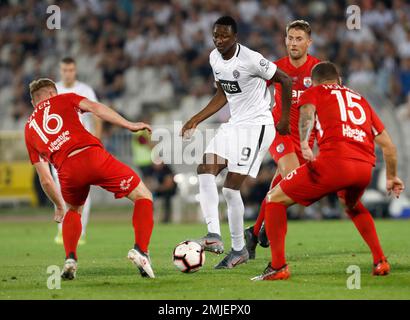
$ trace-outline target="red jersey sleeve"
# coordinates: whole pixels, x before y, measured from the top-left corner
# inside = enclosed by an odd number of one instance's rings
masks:
[[[297,106],[299,108],[304,105],[309,104],[317,105],[317,91],[314,87],[306,90],[302,93],[299,99]]]
[[[79,104],[83,99],[87,99],[83,96],[81,96],[74,93],[68,93],[67,95],[66,93],[66,98],[70,101],[72,106],[76,109],[76,111],[80,113],[84,113],[86,111],[84,111],[79,108]]]
[[[37,150],[32,146],[29,140],[29,138],[26,131],[25,136],[25,140],[26,146],[29,156],[31,163],[33,164],[37,163],[41,161],[44,161]]]
[[[375,136],[379,135],[385,128],[384,124],[382,122],[377,114],[369,104],[369,108],[371,111],[371,119],[372,131],[374,135]]]

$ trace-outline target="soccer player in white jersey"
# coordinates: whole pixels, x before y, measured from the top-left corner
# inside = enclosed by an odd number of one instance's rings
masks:
[[[76,63],[74,59],[70,57],[64,57],[60,63],[60,73],[61,81],[56,83],[58,94],[73,93],[83,96],[92,101],[97,102],[97,98],[93,89],[88,85],[77,80],[77,74]],[[96,117],[91,113],[86,113],[82,114],[79,114],[80,119],[85,128],[95,136],[100,139],[102,127],[101,120]],[[91,204],[91,199],[89,194],[86,201],[81,215],[82,225],[82,234],[78,244],[85,244],[85,237],[87,224],[89,219]],[[55,241],[58,244],[63,244],[62,231],[62,224],[58,224],[58,232]],[[52,166],[52,174],[58,186],[60,187],[57,172]]]
[[[291,79],[273,63],[263,57],[260,53],[253,51],[237,42],[237,26],[233,17],[225,16],[218,19],[213,25],[213,40],[216,48],[210,53],[210,63],[213,70],[217,90],[215,95],[204,109],[194,116],[183,126],[180,134],[184,137],[190,136],[199,123],[210,117],[228,103],[230,108],[231,116],[229,122],[221,125],[217,133],[206,149],[202,162],[197,169],[199,180],[200,204],[207,225],[208,231],[207,235],[198,240],[205,250],[220,254],[224,251],[220,228],[218,209],[219,197],[215,178],[223,169],[228,168],[228,173],[222,191],[227,203],[228,219],[231,237],[232,248],[228,255],[214,268],[218,269],[231,268],[247,261],[249,257],[244,241],[243,230],[244,207],[240,192],[240,187],[247,176],[256,177],[264,157],[275,136],[275,129],[270,107],[271,97],[266,85],[267,80],[281,83],[283,90],[282,101],[284,109],[276,128],[280,134],[289,134],[289,114],[291,99]]]

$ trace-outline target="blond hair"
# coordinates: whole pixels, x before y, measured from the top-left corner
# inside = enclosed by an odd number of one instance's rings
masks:
[[[307,21],[303,20],[295,20],[287,24],[286,29],[286,34],[288,34],[289,30],[292,29],[303,30],[310,38],[311,34],[311,29],[310,25]]]
[[[57,91],[57,89],[55,83],[51,79],[45,78],[40,78],[36,80],[33,80],[29,85],[30,95],[32,99],[34,94],[34,93],[40,90],[40,89],[50,87]]]

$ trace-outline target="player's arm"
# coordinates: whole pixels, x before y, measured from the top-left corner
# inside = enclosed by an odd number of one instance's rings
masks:
[[[95,136],[100,139],[102,135],[103,127],[103,123],[102,119],[93,114],[92,117],[93,126],[94,132],[93,131],[94,136]],[[89,89],[89,94],[86,96],[89,100],[94,101],[98,101],[97,97],[94,91],[90,86]]]
[[[386,188],[389,195],[390,195],[392,191],[394,195],[398,198],[401,193],[404,189],[404,184],[401,180],[397,175],[397,153],[396,148],[390,136],[386,130],[383,130],[380,134],[375,137],[375,141],[377,145],[381,148],[385,162],[386,166]]]
[[[138,122],[134,123],[127,120],[115,111],[107,106],[101,103],[92,101],[88,99],[82,99],[79,104],[80,109],[85,112],[90,112],[105,121],[109,122],[113,124],[127,129],[134,132],[146,129],[151,132],[152,130],[149,125],[142,122]]]
[[[227,103],[227,99],[225,93],[222,88],[219,82],[216,81],[217,90],[215,95],[207,105],[207,106],[185,123],[181,131],[180,136],[184,137],[187,131],[196,128],[198,124],[205,120],[214,114],[218,111]]]
[[[54,220],[59,223],[61,222],[64,216],[64,201],[54,181],[49,168],[49,162],[41,161],[34,164],[34,166],[37,172],[42,188],[50,200],[54,203],[55,207],[55,213]]]
[[[102,119],[93,114],[92,117],[93,117],[94,131],[94,135],[98,138],[100,139],[102,135],[102,127],[103,129]]]
[[[282,113],[281,118],[277,124],[276,128],[281,135],[286,135],[290,133],[289,122],[291,104],[292,86],[292,81],[290,77],[284,72],[278,68],[275,73],[270,82],[275,82],[279,83],[282,87],[282,93],[281,97],[282,107]]]
[[[300,142],[302,154],[305,159],[310,161],[314,159],[313,153],[309,145],[309,139],[315,123],[315,106],[312,104],[306,104],[299,108],[300,112],[299,121],[299,130]]]

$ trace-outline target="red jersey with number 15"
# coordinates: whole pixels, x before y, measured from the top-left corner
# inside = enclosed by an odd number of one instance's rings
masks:
[[[384,130],[384,125],[365,98],[351,89],[341,85],[335,84],[321,84],[305,91],[301,96],[299,100],[299,106],[307,104],[313,104],[316,108],[317,119],[320,127],[318,143],[320,156],[335,157],[343,159],[353,159],[368,162],[374,165],[375,161],[374,142],[374,138]]]
[[[101,141],[88,132],[81,123],[79,117],[79,112],[82,113],[78,106],[81,100],[86,98],[73,93],[67,93],[58,95],[39,103],[35,106],[34,111],[29,118],[25,127],[25,140],[30,159],[33,164],[45,160],[51,163],[58,169],[69,154],[75,150],[88,146],[102,146]]]

